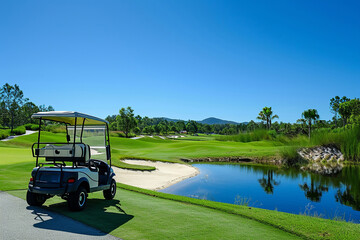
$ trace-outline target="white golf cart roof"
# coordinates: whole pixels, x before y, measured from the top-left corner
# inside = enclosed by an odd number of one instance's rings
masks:
[[[76,125],[82,125],[84,121],[84,126],[85,125],[104,125],[109,123],[107,121],[93,116],[78,112],[70,111],[50,111],[48,112],[39,112],[32,115],[32,118],[45,120],[49,120],[59,122],[65,123],[71,125],[75,125],[75,118],[77,118],[76,123]]]

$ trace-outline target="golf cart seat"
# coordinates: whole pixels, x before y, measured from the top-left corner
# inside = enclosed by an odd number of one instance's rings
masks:
[[[74,146],[73,144],[55,145],[49,144],[44,147],[39,149],[39,153],[38,156],[41,157],[45,157],[46,162],[47,161],[65,161],[76,162],[84,164],[86,164],[90,158],[90,149],[89,145],[82,143],[76,143]]]

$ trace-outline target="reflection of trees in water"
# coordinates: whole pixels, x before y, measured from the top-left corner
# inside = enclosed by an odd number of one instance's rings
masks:
[[[315,184],[314,179],[315,178],[311,177],[311,181],[310,186],[306,183],[302,184],[303,185],[299,184],[299,187],[304,191],[306,198],[314,202],[320,202],[322,195],[322,194],[325,190],[326,193],[328,191],[328,187],[326,187],[320,184],[321,183]]]
[[[346,190],[342,191],[339,186],[335,196],[335,200],[340,203],[344,205],[352,207],[352,209],[359,211],[360,211],[360,183],[359,185],[360,179],[360,167],[358,166],[350,166],[343,168],[343,169],[341,173],[342,177],[342,183],[346,186]]]
[[[261,186],[267,194],[273,194],[274,188],[274,186],[276,186],[280,184],[280,182],[274,180],[273,174],[274,176],[274,171],[272,170],[267,170],[267,173],[263,175],[264,176],[260,179],[258,179],[259,182]]]
[[[351,207],[355,210],[360,211],[360,166],[347,166],[338,174],[334,176],[326,176],[300,171],[295,168],[284,168],[280,169],[273,166],[263,166],[249,165],[235,164],[231,167],[242,169],[251,174],[254,173],[263,174],[262,178],[258,179],[259,183],[266,193],[271,194],[274,192],[274,187],[280,183],[274,181],[273,176],[274,173],[279,176],[301,182],[310,177],[311,181],[310,183],[298,184],[302,191],[303,190],[306,197],[308,199],[315,202],[320,202],[322,197],[323,192],[327,192],[329,187],[330,188],[338,189],[337,194],[335,196],[335,200],[340,203]],[[341,190],[342,186],[347,186],[344,191]]]
[[[353,189],[351,186],[347,186],[345,191],[341,191],[339,188],[335,196],[336,201],[339,202],[344,205],[352,207],[352,209],[359,211],[360,211],[360,196],[358,191],[354,191],[355,187]]]

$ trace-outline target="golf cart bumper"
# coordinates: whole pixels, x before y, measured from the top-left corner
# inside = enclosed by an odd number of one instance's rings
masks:
[[[77,191],[76,190],[75,184],[68,185],[63,187],[51,188],[47,188],[36,186],[35,187],[32,185],[30,183],[28,188],[30,192],[41,194],[56,195],[63,195],[66,193]]]

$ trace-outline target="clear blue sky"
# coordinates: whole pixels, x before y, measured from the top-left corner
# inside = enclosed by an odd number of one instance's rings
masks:
[[[270,105],[283,122],[293,122],[300,118],[303,111],[310,108],[318,109],[321,119],[330,119],[332,115],[329,110],[329,99],[335,96],[360,97],[360,1],[202,1],[198,0],[160,1],[47,1],[9,1],[0,1],[0,83],[18,84],[28,98],[37,104],[51,105],[57,110],[75,110],[103,117],[117,113],[121,107],[132,106],[136,114],[152,117],[164,116],[174,118],[199,120],[212,116],[240,122],[255,119],[262,107]]]

